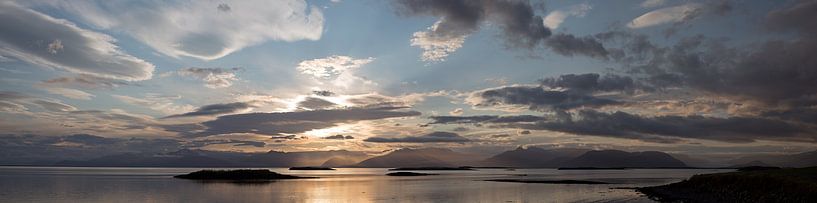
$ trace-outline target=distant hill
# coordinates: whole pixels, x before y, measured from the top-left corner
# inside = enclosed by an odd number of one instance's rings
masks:
[[[470,154],[456,152],[448,149],[436,148],[411,149],[406,148],[396,150],[384,155],[375,157],[362,161],[354,166],[359,167],[370,167],[375,168],[379,167],[383,168],[396,167],[417,167],[440,166],[455,166],[468,165],[477,161],[480,157]]]
[[[345,167],[352,166],[358,163],[360,161],[358,160],[341,157],[334,157],[330,159],[321,164],[320,166],[325,167]]]
[[[311,166],[323,166],[328,161],[332,159],[346,159],[356,163],[357,162],[370,157],[367,153],[363,152],[342,150],[333,150],[331,151],[315,151],[293,152],[286,152],[272,151],[265,153],[255,154],[243,160],[242,163],[253,164],[258,166],[273,167]],[[328,166],[332,168],[337,166]]]
[[[589,151],[579,156],[564,163],[562,167],[585,167],[608,168],[628,167],[637,168],[652,168],[675,167],[687,167],[686,164],[666,153],[654,151],[634,152],[628,152],[616,150],[602,150],[598,151]]]
[[[84,161],[63,161],[55,164],[61,166],[74,166],[97,167],[225,167],[236,166],[235,163],[215,158],[198,155],[172,156],[141,154],[129,153],[123,153],[125,154],[111,155]]]
[[[282,152],[272,151],[265,153],[254,153],[224,152],[200,150],[191,150],[185,149],[173,152],[158,154],[147,154],[127,153],[105,156],[93,159],[80,161],[63,161],[55,164],[59,166],[89,166],[110,167],[114,166],[131,167],[281,167],[304,166],[320,166],[329,160],[334,159],[345,159],[354,162],[368,158],[370,156],[363,152],[355,152],[342,150],[332,151],[296,152]]]
[[[769,167],[774,166],[764,162],[758,161],[752,161],[747,163],[741,164],[737,164],[726,167],[727,168],[738,168],[751,167],[756,166]]]
[[[763,155],[747,156],[736,159],[728,162],[736,165],[754,162],[761,162],[766,164],[770,166],[787,167],[808,167],[817,166],[817,151],[810,151],[796,154],[776,155]]]
[[[479,166],[493,166],[512,167],[535,168],[555,168],[560,167],[563,163],[588,151],[585,149],[554,149],[548,150],[536,147],[519,147],[513,150],[503,152],[480,162]]]

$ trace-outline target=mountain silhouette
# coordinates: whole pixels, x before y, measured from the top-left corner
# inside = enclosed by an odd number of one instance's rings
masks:
[[[384,155],[365,160],[355,165],[357,167],[371,167],[375,168],[382,167],[415,167],[444,166],[448,167],[466,165],[479,160],[478,156],[470,154],[456,152],[448,149],[436,148],[428,148],[416,149],[405,148],[396,150]]]
[[[687,167],[686,164],[666,153],[654,151],[634,152],[628,152],[616,150],[601,150],[599,151],[589,151],[579,156],[564,163],[562,167],[584,167],[607,168],[664,168]]]
[[[556,149],[548,150],[536,147],[519,147],[513,150],[503,152],[480,162],[479,166],[492,166],[511,167],[534,168],[551,168],[560,167],[563,163],[588,151],[584,149]]]

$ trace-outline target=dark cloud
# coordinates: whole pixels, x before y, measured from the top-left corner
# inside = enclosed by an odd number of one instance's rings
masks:
[[[567,74],[552,78],[547,78],[540,80],[540,84],[552,88],[565,88],[571,91],[586,92],[593,93],[591,92],[606,91],[633,91],[636,87],[634,80],[630,77],[610,74],[603,77],[595,73],[590,73],[586,74]]]
[[[437,39],[453,39],[466,36],[477,31],[482,24],[487,23],[501,27],[502,35],[508,48],[522,48],[530,50],[540,46],[545,46],[550,48],[556,53],[567,56],[582,55],[603,59],[607,58],[608,53],[602,44],[591,37],[578,37],[568,34],[559,34],[551,37],[552,33],[544,24],[541,16],[536,15],[536,10],[529,0],[450,0],[446,1],[430,0],[397,0],[398,13],[411,16],[430,16],[439,17],[439,22],[429,30],[430,37]]]
[[[210,116],[228,114],[235,113],[250,109],[256,106],[252,104],[245,102],[235,102],[233,103],[217,104],[213,104],[200,107],[195,110],[195,111],[182,114],[172,115],[165,117],[166,118],[191,117],[200,116]]]
[[[503,35],[508,45],[516,47],[534,48],[544,39],[551,35],[550,30],[543,25],[541,16],[537,16],[528,1],[484,0],[471,1],[467,0],[451,0],[447,1],[427,0],[397,0],[399,12],[408,15],[423,15],[440,17],[439,23],[430,35],[452,37],[464,36],[472,33],[479,29],[481,23],[490,22],[500,26],[503,31]]]
[[[566,56],[583,55],[600,59],[607,59],[609,54],[602,43],[601,43],[594,38],[589,36],[581,37],[575,37],[574,35],[566,34],[558,34],[553,36],[552,36],[545,41],[546,45],[553,51],[559,54]]]
[[[769,12],[765,19],[765,26],[771,30],[782,31],[796,31],[798,32],[816,34],[817,32],[817,23],[813,20],[817,15],[814,10],[817,9],[817,1],[809,0],[800,0],[792,2],[794,3],[786,7]]]
[[[490,106],[511,105],[517,105],[528,106],[530,110],[539,111],[570,109],[581,107],[598,107],[607,105],[618,104],[619,102],[614,100],[606,99],[584,94],[579,92],[547,90],[541,87],[527,86],[510,86],[493,89],[489,89],[474,93],[479,101],[473,105],[486,107]]]
[[[4,47],[0,50],[0,54],[45,67],[52,67],[76,73],[85,74],[108,78],[132,81],[151,79],[154,68],[152,64],[123,52],[114,44],[114,38],[107,35],[80,28],[67,21],[53,18],[44,14],[20,6],[13,2],[2,2],[0,6],[0,31],[0,43]]]
[[[217,8],[218,11],[226,12],[230,12],[231,11],[231,7],[227,4],[226,3],[222,3],[218,5]]]
[[[245,140],[223,139],[225,140],[217,139],[210,139],[206,140],[195,140],[188,143],[186,143],[185,147],[191,148],[202,147],[209,145],[224,144],[230,144],[237,147],[245,146],[258,147],[262,147],[266,146],[266,143],[264,142],[253,141]]]
[[[607,113],[590,110],[582,110],[569,117],[563,117],[559,120],[520,124],[512,124],[505,126],[534,130],[549,130],[575,134],[601,136],[621,138],[636,139],[648,142],[671,143],[681,141],[677,138],[689,138],[713,140],[739,143],[752,142],[756,140],[781,140],[817,142],[817,138],[813,136],[816,130],[812,127],[793,124],[779,120],[756,117],[730,117],[726,118],[695,116],[665,116],[645,117],[623,112]]]
[[[335,93],[331,91],[325,90],[315,90],[317,91],[312,91],[312,92],[314,95],[327,97],[335,95]]]
[[[512,115],[506,116],[484,115],[479,116],[435,116],[429,117],[434,121],[429,124],[453,124],[476,123],[509,123],[532,122],[541,121],[546,118],[540,116],[526,115]]]
[[[214,120],[201,123],[208,128],[197,135],[201,136],[234,133],[252,133],[272,135],[302,133],[311,130],[332,127],[340,123],[352,122],[366,120],[374,120],[387,118],[417,116],[421,114],[416,111],[394,111],[400,108],[376,108],[372,109],[356,108],[306,111],[271,113],[252,113],[221,116]]]
[[[461,132],[468,131],[469,129],[465,127],[463,127],[459,126],[461,127],[456,127],[453,129],[451,130],[457,132]]]
[[[279,140],[292,140],[299,139],[296,135],[292,134],[290,135],[285,135],[271,136],[270,139]]]
[[[644,35],[621,32],[609,32],[596,35],[598,39],[618,46],[610,48],[613,58],[627,67],[627,71],[644,79],[640,82],[648,83],[654,87],[680,87],[689,88],[736,99],[757,101],[769,105],[779,105],[791,107],[817,101],[817,71],[813,71],[817,64],[812,55],[817,52],[817,24],[813,20],[817,15],[813,11],[817,4],[813,1],[796,1],[768,13],[763,20],[763,26],[771,31],[794,34],[783,38],[776,38],[747,45],[733,46],[724,43],[725,39],[712,39],[701,36],[682,37],[678,42],[669,46],[658,46],[648,41]]]
[[[445,132],[441,132],[437,131],[425,135],[417,136],[411,136],[395,138],[377,137],[371,137],[363,140],[367,142],[390,143],[444,143],[446,142],[459,143],[469,142],[472,141],[455,133]]]
[[[322,109],[326,109],[331,108],[336,106],[338,105],[334,103],[320,98],[312,97],[308,97],[305,99],[297,103],[298,108],[305,109],[313,110]]]
[[[323,139],[336,139],[340,140],[349,139],[354,139],[354,137],[349,135],[346,135],[346,136],[338,134],[339,135],[326,136],[328,137],[323,137]]]
[[[512,135],[508,134],[496,134],[489,136],[492,138],[505,138],[512,137]]]
[[[67,86],[74,87],[88,88],[90,89],[95,88],[112,89],[121,86],[129,85],[130,83],[123,81],[115,80],[106,78],[98,77],[91,75],[83,74],[78,75],[70,77],[60,77],[46,80],[41,83],[51,86],[58,86],[63,87]]]

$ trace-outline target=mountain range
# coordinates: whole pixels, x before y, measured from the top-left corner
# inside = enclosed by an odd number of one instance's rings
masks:
[[[223,152],[200,150],[181,150],[169,153],[149,154],[128,153],[104,156],[88,160],[72,161],[64,161],[54,164],[60,166],[94,166],[111,167],[115,166],[130,167],[281,167],[304,166],[383,168],[400,167],[448,167],[465,166],[488,167],[545,168],[572,167],[586,167],[609,168],[615,167],[652,168],[687,167],[685,163],[666,153],[654,151],[640,152],[629,152],[614,150],[603,150],[599,151],[582,149],[544,149],[536,147],[519,147],[487,158],[474,154],[464,153],[442,148],[398,149],[376,155],[370,153],[344,150],[328,151],[288,152],[271,151],[264,153]]]

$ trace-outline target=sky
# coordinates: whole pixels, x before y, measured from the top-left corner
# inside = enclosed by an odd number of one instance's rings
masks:
[[[754,1],[590,0],[386,0],[170,1],[0,1],[0,147],[26,146],[79,148],[96,147],[149,151],[162,146],[241,152],[338,150],[377,151],[406,147],[441,147],[476,153],[493,153],[521,146],[559,148],[612,149],[635,151],[653,150],[690,154],[792,153],[817,150],[817,11],[817,0]]]

